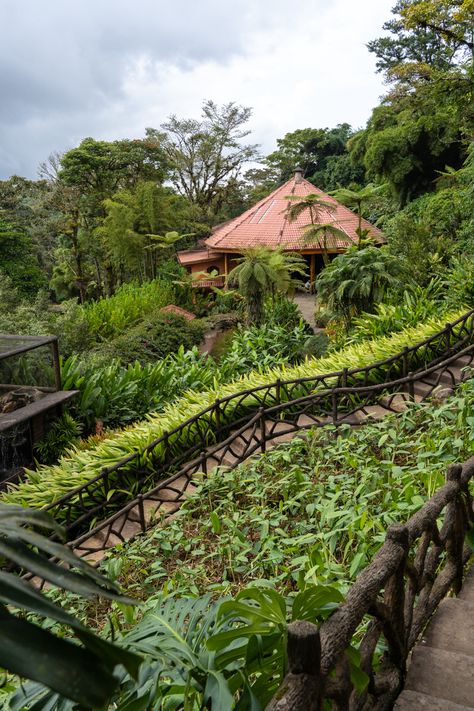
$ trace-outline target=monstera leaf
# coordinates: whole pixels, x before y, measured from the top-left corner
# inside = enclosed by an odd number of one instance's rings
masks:
[[[22,572],[46,581],[51,585],[88,597],[103,595],[110,599],[130,604],[131,600],[122,596],[117,587],[61,543],[45,537],[44,532],[54,532],[59,539],[62,535],[62,530],[49,515],[41,511],[35,511],[16,506],[0,504],[0,562],[4,569],[0,571],[0,667],[10,672],[39,683],[38,687],[44,691],[44,686],[88,708],[104,706],[119,682],[113,672],[120,664],[133,676],[137,675],[141,657],[102,639],[18,574]],[[60,637],[20,615],[18,611],[25,611],[43,619],[56,622],[67,627],[76,639]],[[20,690],[10,708],[23,708]]]

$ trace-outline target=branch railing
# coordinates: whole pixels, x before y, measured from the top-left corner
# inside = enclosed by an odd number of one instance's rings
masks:
[[[370,417],[370,407],[377,403],[389,411],[398,411],[395,396],[404,400],[414,398],[414,383],[430,379],[424,396],[429,396],[438,386],[454,386],[455,378],[450,369],[455,360],[463,355],[473,360],[474,314],[472,310],[433,336],[386,359],[364,367],[339,371],[323,375],[284,381],[280,380],[219,399],[171,431],[163,434],[141,451],[134,452],[113,466],[102,469],[98,475],[67,493],[45,508],[65,527],[67,537],[74,547],[80,546],[95,533],[100,534],[102,550],[110,546],[110,540],[117,541],[126,539],[124,532],[128,523],[139,523],[144,531],[148,524],[139,513],[142,498],[155,503],[158,510],[163,501],[178,500],[197,472],[205,473],[217,465],[234,466],[258,451],[264,451],[267,441],[297,430],[328,425],[359,425],[364,417]],[[98,541],[93,549],[80,554],[96,552]]]
[[[179,468],[173,475],[163,479],[152,488],[140,494],[126,505],[74,540],[71,544],[78,554],[83,556],[94,554],[128,538],[128,524],[140,525],[139,532],[145,532],[160,514],[160,509],[168,503],[181,501],[192,482],[206,476],[211,469],[221,465],[232,468],[256,453],[265,452],[267,443],[303,430],[334,425],[327,435],[331,437],[342,426],[359,426],[372,417],[375,403],[375,408],[384,412],[398,412],[400,405],[413,400],[412,392],[415,383],[422,383],[426,388],[420,400],[440,393],[447,388],[451,391],[459,380],[454,364],[462,358],[466,366],[465,375],[469,374],[469,365],[474,368],[474,344],[445,360],[427,369],[418,377],[412,374],[389,383],[367,386],[334,388],[267,408],[260,408],[236,430],[232,431],[226,439],[210,446]],[[145,520],[138,513],[143,501],[155,512],[154,519]],[[78,525],[88,520],[89,512],[85,512],[84,518],[77,518],[73,525]],[[95,510],[96,516],[102,510],[99,505]]]
[[[437,607],[450,590],[457,594],[461,588],[464,568],[472,553],[465,542],[467,532],[474,527],[474,513],[469,484],[474,477],[474,456],[462,465],[455,464],[448,467],[445,483],[424,506],[405,523],[392,525],[387,531],[385,541],[368,566],[362,571],[349,591],[343,604],[319,627],[308,622],[297,621],[288,627],[288,674],[268,707],[266,711],[320,711],[331,708],[335,711],[389,710],[403,687],[408,655]],[[357,690],[351,678],[347,649],[350,645],[357,646],[360,656],[360,667],[367,677],[366,688]]]

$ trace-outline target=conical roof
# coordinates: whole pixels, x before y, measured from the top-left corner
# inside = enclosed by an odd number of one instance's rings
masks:
[[[335,205],[335,210],[321,209],[318,215],[318,222],[322,224],[330,223],[345,233],[346,237],[328,237],[327,243],[330,250],[344,250],[353,244],[357,244],[359,238],[356,231],[358,224],[358,216],[352,211],[299,176],[295,176],[241,215],[216,228],[213,234],[205,241],[207,246],[216,250],[227,251],[237,251],[251,247],[259,246],[271,248],[281,247],[286,250],[299,251],[312,248],[303,235],[304,229],[310,221],[309,212],[304,210],[293,223],[288,221],[287,212],[289,206],[295,204],[296,200],[289,200],[287,196],[305,197],[311,194],[317,194],[323,200]],[[369,230],[369,236],[377,242],[381,243],[385,241],[380,230],[363,219],[361,228]]]

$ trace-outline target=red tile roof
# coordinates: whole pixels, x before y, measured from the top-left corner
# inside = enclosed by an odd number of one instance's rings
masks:
[[[172,313],[182,317],[188,321],[194,320],[197,317],[192,313],[174,304],[170,304],[160,309],[160,312],[165,313]]]
[[[217,228],[211,236],[205,241],[207,246],[218,251],[236,251],[255,246],[275,248],[280,246],[287,250],[308,250],[312,247],[303,237],[304,228],[310,222],[309,213],[305,210],[293,223],[289,222],[286,213],[288,207],[296,202],[286,199],[290,195],[304,197],[310,194],[317,194],[325,201],[332,203],[336,206],[335,211],[321,210],[319,216],[319,223],[331,223],[346,234],[348,238],[328,237],[328,249],[333,250],[343,250],[358,242],[356,230],[358,223],[357,215],[304,179],[297,180],[292,178],[254,206],[238,217]],[[381,231],[363,218],[361,227],[369,229],[369,235],[379,243],[385,242]]]

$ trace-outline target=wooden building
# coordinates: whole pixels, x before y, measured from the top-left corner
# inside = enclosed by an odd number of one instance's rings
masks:
[[[296,202],[288,196],[304,198],[311,194],[316,194],[324,201],[334,205],[334,209],[318,209],[317,224],[331,224],[342,232],[336,237],[327,234],[325,250],[331,255],[342,253],[360,240],[357,232],[359,216],[303,178],[301,170],[297,169],[294,177],[285,183],[240,216],[216,227],[211,236],[204,241],[204,246],[198,249],[178,252],[179,262],[191,273],[196,275],[195,285],[203,287],[214,285],[223,286],[225,277],[234,266],[236,256],[240,256],[245,249],[258,246],[274,249],[279,248],[303,255],[308,263],[311,285],[323,265],[323,246],[318,242],[309,242],[303,233],[310,222],[309,211],[305,210],[295,221],[290,222],[288,218],[288,208]],[[362,229],[377,243],[383,243],[384,239],[381,231],[362,218]]]

